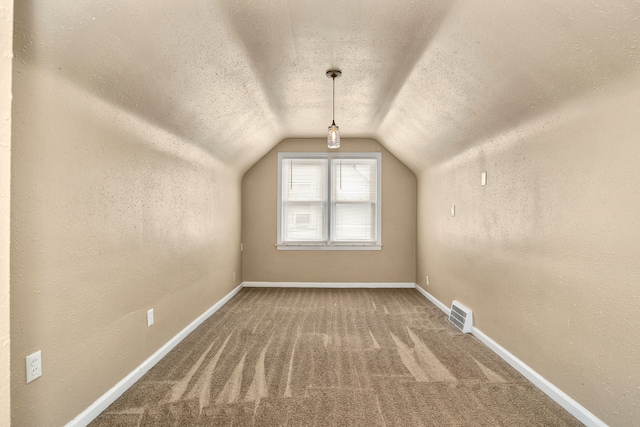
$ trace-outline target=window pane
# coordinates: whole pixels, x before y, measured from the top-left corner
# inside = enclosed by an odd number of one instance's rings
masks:
[[[338,202],[335,206],[334,229],[334,240],[340,242],[366,242],[375,240],[375,205],[370,203],[352,203],[346,204]]]
[[[333,193],[335,202],[344,201],[364,201],[375,202],[377,181],[376,173],[377,169],[375,159],[335,159],[332,161],[333,171]]]
[[[326,171],[327,159],[287,159],[283,161],[282,174],[282,193],[284,201],[324,201],[326,196]]]
[[[278,245],[296,247],[297,243],[312,247],[331,246],[332,242],[339,246],[363,246],[379,244],[379,178],[381,156],[377,153],[367,153],[358,158],[357,154],[291,153],[280,153],[279,158],[279,188]]]
[[[313,241],[325,241],[324,222],[324,208],[325,204],[321,202],[310,203],[300,202],[290,202],[283,204],[285,222],[284,237],[284,241],[294,241],[298,242]]]

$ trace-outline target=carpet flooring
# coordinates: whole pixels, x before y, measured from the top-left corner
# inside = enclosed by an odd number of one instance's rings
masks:
[[[118,426],[581,426],[579,422],[470,334],[463,334],[451,325],[440,310],[413,289],[311,289],[245,288],[191,334],[90,424],[91,427]]]

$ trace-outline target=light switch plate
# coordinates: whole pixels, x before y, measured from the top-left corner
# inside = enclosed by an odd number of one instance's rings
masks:
[[[452,205],[451,210],[451,216],[454,217],[455,217],[455,205]]]
[[[486,185],[487,181],[487,174],[486,172],[482,172],[481,177],[481,185],[484,186]]]
[[[154,323],[154,312],[153,308],[147,311],[147,319],[148,327],[152,326]]]

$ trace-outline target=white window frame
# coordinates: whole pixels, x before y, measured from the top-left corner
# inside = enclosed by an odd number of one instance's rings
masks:
[[[382,246],[381,239],[381,223],[382,179],[381,175],[382,169],[382,158],[381,153],[362,152],[358,153],[332,153],[280,152],[278,156],[277,205],[277,250],[381,250]],[[370,242],[336,242],[332,240],[333,230],[333,222],[335,201],[332,200],[332,162],[336,159],[376,159],[376,196],[375,207],[376,211],[375,226],[375,239]],[[283,181],[282,170],[283,160],[327,159],[326,180],[326,191],[324,208],[325,214],[325,220],[326,240],[322,242],[293,242],[287,241],[283,238],[284,226],[282,191]]]

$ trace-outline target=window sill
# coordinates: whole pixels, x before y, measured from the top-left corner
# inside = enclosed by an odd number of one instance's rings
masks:
[[[276,244],[277,250],[307,250],[320,251],[345,250],[368,251],[374,251],[382,249],[382,245],[315,245],[306,245],[284,244]]]

